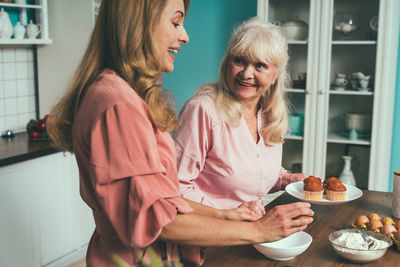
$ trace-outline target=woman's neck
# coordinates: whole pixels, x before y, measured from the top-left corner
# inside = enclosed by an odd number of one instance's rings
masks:
[[[259,107],[258,103],[254,104],[256,105],[248,105],[244,104],[243,107],[243,114],[244,120],[245,120],[251,135],[255,142],[256,143],[258,143],[259,139],[257,121],[257,114]]]
[[[246,121],[249,119],[251,120],[252,119],[256,118],[259,107],[259,103],[257,102],[249,102],[245,103],[242,103],[242,109],[243,115]]]

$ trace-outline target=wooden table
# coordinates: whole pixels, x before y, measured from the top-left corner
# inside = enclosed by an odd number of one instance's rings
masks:
[[[367,215],[372,212],[377,213],[382,216],[391,216],[392,212],[391,209],[392,193],[369,191],[364,190],[362,197],[354,201],[340,205],[311,205],[315,213],[313,223],[309,225],[305,231],[314,238],[309,248],[302,254],[289,261],[278,261],[270,260],[260,253],[251,245],[231,247],[206,248],[206,260],[203,267],[222,267],[226,266],[239,267],[243,266],[247,267],[270,266],[318,266],[322,267],[329,266],[400,266],[400,251],[394,246],[390,247],[384,256],[378,260],[367,264],[358,264],[352,263],[339,256],[334,250],[328,239],[329,234],[337,230],[352,228],[351,224],[353,219],[362,214]],[[283,195],[267,205],[267,209],[277,205],[290,203],[299,201],[285,192]]]

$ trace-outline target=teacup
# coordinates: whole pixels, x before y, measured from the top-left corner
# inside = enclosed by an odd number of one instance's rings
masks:
[[[335,80],[335,85],[338,86],[346,86],[348,84],[348,80],[345,78],[338,78],[338,76]]]
[[[359,79],[360,87],[364,89],[367,88],[368,88],[370,79],[370,77],[366,77]]]

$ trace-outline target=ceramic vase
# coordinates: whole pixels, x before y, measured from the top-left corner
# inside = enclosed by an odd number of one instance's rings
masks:
[[[351,163],[352,157],[350,156],[342,156],[342,157],[344,161],[344,166],[342,171],[339,176],[339,179],[343,182],[341,183],[348,184],[354,186],[356,186],[356,183],[354,175],[351,169]]]
[[[19,22],[17,22],[17,23],[14,27],[14,38],[17,39],[24,39],[25,33],[26,31],[24,26]]]
[[[0,39],[10,39],[13,33],[13,29],[8,13],[2,8],[1,7],[0,14]]]

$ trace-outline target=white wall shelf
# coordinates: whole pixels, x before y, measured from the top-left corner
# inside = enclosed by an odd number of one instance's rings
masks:
[[[34,24],[40,25],[40,33],[36,39],[27,39],[29,38],[21,39],[0,39],[0,45],[43,45],[52,44],[52,41],[49,36],[49,33],[47,0],[36,0],[35,3],[37,4],[26,4],[4,3],[0,3],[0,8],[9,9],[16,9],[19,13],[19,21],[21,24],[26,26],[28,24],[28,16],[27,10],[30,10],[34,12],[33,17],[30,17],[29,20],[32,20]]]
[[[39,45],[52,44],[54,40],[50,39],[0,39],[0,45]]]
[[[0,3],[0,9],[1,7],[14,8],[26,8],[37,9],[41,9],[42,7],[42,5],[28,5],[9,3]]]

